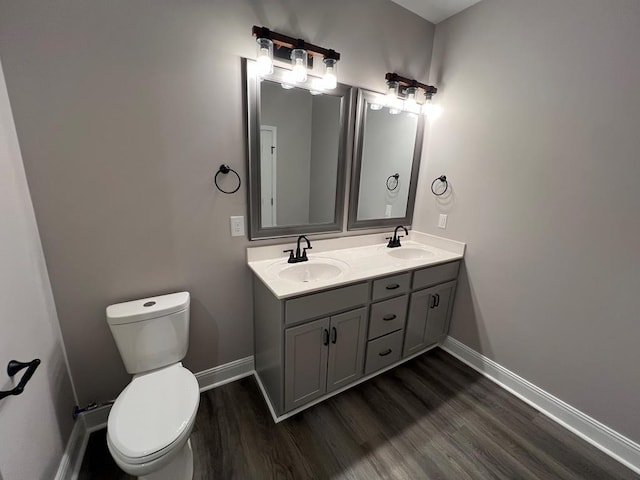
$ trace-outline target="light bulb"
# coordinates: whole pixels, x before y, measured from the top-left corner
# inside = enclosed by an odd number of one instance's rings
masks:
[[[292,49],[291,54],[292,72],[294,81],[299,83],[307,81],[307,61],[308,55],[306,50],[302,49]]]
[[[264,38],[257,38],[256,42],[258,47],[257,58],[256,62],[258,75],[263,76],[273,74],[273,43],[270,39]]]
[[[337,83],[337,60],[330,58],[325,58],[323,61],[325,66],[325,70],[323,78],[324,88],[328,90],[336,89]]]
[[[420,109],[416,101],[417,87],[412,87],[407,88],[405,92],[404,109],[406,111],[414,114],[419,113]]]
[[[430,99],[422,106],[422,113],[426,116],[432,120],[436,119],[441,116],[443,110],[441,106],[433,104]]]
[[[394,81],[388,81],[387,84],[386,105],[391,106],[395,103],[397,103],[398,98],[398,92],[399,86],[398,82]]]

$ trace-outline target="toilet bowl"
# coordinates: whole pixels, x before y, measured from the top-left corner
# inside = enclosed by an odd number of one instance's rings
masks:
[[[116,400],[109,415],[107,435],[108,448],[119,467],[127,473],[146,479],[191,479],[193,472],[193,464],[189,437],[193,427],[199,403],[199,386],[193,374],[179,363],[153,372],[136,376]]]
[[[189,296],[188,292],[150,298],[114,305],[107,308],[107,319],[115,340],[128,372],[134,374],[131,381],[117,398],[109,414],[107,429],[107,442],[108,448],[117,465],[125,472],[144,480],[191,480],[193,475],[193,456],[189,437],[193,428],[199,404],[199,387],[195,376],[181,364],[181,360],[186,353],[188,340]]]

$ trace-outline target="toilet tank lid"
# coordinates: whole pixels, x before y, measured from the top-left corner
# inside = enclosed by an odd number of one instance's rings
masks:
[[[127,324],[164,316],[184,310],[189,306],[190,296],[189,292],[180,292],[171,294],[152,297],[110,305],[106,309],[107,322],[111,325]]]

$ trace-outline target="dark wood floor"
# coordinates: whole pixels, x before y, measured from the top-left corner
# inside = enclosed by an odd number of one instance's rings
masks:
[[[252,376],[202,394],[196,424],[191,438],[195,459],[194,479],[457,479],[640,479],[637,475],[494,384],[440,349],[436,349],[422,356],[278,424],[274,424]],[[107,450],[104,430],[92,434],[79,479],[130,479],[114,465]]]

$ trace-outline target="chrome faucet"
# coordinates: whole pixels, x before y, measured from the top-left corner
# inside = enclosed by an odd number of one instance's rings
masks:
[[[310,242],[306,236],[300,235],[297,241],[297,247],[295,251],[295,257],[293,249],[284,250],[285,253],[290,252],[288,263],[297,263],[301,262],[308,261],[308,258],[306,252],[308,249],[312,249]],[[300,244],[303,239],[307,242],[307,248],[303,247],[301,252],[301,248]]]
[[[404,226],[400,225],[395,228],[393,237],[388,237],[385,239],[389,240],[388,245],[387,243],[387,248],[394,248],[399,247],[401,246],[400,239],[404,236],[399,236],[398,234],[398,230],[400,229],[404,229],[406,235],[408,235],[408,231],[407,230]]]

